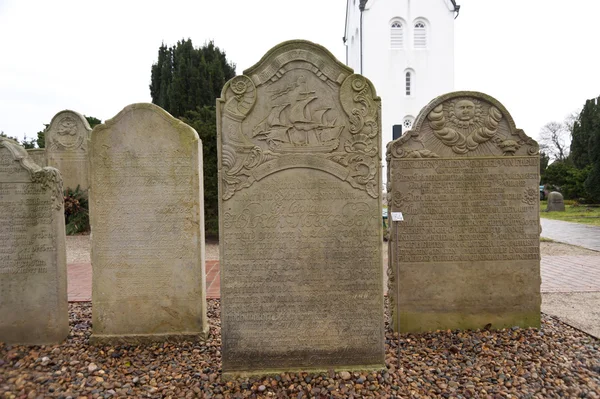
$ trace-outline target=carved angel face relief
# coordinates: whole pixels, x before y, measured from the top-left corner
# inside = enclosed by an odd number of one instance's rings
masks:
[[[458,119],[462,121],[467,121],[472,119],[475,115],[475,105],[472,101],[466,100],[460,100],[455,104],[454,109],[455,114]]]
[[[462,98],[461,99],[438,105],[428,115],[429,124],[437,138],[447,146],[451,147],[453,151],[458,154],[464,154],[477,149],[479,145],[488,141],[496,135],[500,120],[503,118],[502,112],[492,105],[486,110],[480,101]]]

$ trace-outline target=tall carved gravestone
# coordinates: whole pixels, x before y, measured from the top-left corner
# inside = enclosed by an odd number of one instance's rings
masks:
[[[233,373],[282,370],[381,367],[384,362],[383,331],[382,242],[380,186],[380,102],[371,83],[339,62],[325,48],[306,41],[288,41],[275,46],[255,65],[226,83],[218,102],[221,280],[223,371]]]
[[[89,186],[88,179],[88,142],[91,129],[86,119],[80,114],[76,112],[68,110],[64,110],[55,115],[45,133],[47,165],[59,169],[63,178],[64,189],[68,188],[75,189],[79,185],[82,190],[87,190]]]
[[[90,209],[92,233],[93,303],[93,329],[92,342],[129,342],[194,339],[207,333],[204,264],[204,229],[201,143],[195,130],[154,104],[134,104],[126,107],[116,116],[93,130],[90,145]]]
[[[516,127],[509,113],[498,101],[487,95],[475,92],[455,92],[436,98],[421,111],[413,128],[398,139],[388,144],[388,208],[393,212],[402,212],[404,221],[392,222],[390,250],[390,296],[394,310],[394,327],[401,332],[415,332],[442,329],[473,329],[486,327],[540,326],[539,179],[539,151],[537,143]]]
[[[49,344],[61,342],[68,334],[68,313],[65,232],[61,174],[55,168],[41,168],[30,160],[25,149],[12,140],[0,137],[0,342],[26,344]]]

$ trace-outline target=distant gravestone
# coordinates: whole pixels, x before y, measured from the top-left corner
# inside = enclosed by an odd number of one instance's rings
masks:
[[[37,148],[33,149],[28,149],[26,150],[29,156],[34,163],[41,167],[46,167],[47,165],[46,153],[44,148]]]
[[[12,140],[0,137],[0,341],[9,344],[27,344],[38,345],[59,343],[68,336],[68,313],[65,232],[61,174],[54,168],[41,168],[30,160],[25,149]]]
[[[154,104],[134,104],[128,106],[112,119],[94,128],[90,144],[90,211],[92,234],[93,295],[93,334],[90,339],[92,343],[131,342],[195,339],[207,333],[205,289],[203,196],[201,143],[195,130]]]
[[[225,373],[310,369],[378,368],[384,365],[381,201],[380,196],[380,102],[371,83],[335,59],[325,48],[306,41],[291,41],[279,44],[265,55],[260,62],[226,84],[217,103],[220,117],[218,121],[219,151],[221,282],[223,369]]]
[[[59,169],[63,178],[64,188],[76,189],[79,184],[81,190],[87,190],[89,186],[88,179],[88,142],[91,129],[86,119],[80,114],[76,112],[68,110],[64,110],[55,115],[45,133],[46,153],[47,165]]]
[[[547,206],[546,211],[549,212],[556,211],[560,212],[564,212],[565,208],[564,199],[562,194],[558,192],[551,192],[548,196]]]
[[[408,131],[399,139],[388,144],[388,207],[392,213],[402,213],[402,221],[392,222],[390,241],[389,295],[392,303],[394,328],[402,332],[417,332],[441,329],[465,329],[540,326],[539,181],[539,153],[537,143],[517,128],[509,113],[498,101],[487,95],[475,92],[455,92],[436,98],[422,110],[412,130]]]

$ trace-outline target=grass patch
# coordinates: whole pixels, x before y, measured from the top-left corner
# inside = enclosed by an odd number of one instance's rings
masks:
[[[541,237],[540,235],[540,242],[547,242],[551,243],[556,241],[553,240],[545,237]]]
[[[540,217],[548,219],[559,220],[570,222],[600,226],[600,206],[596,205],[583,205],[571,200],[565,200],[565,212],[545,212],[547,205],[547,201],[545,200],[540,202]]]

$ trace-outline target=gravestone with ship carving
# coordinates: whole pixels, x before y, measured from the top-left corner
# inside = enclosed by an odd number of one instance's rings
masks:
[[[64,187],[65,189],[69,188],[74,190],[79,186],[81,190],[87,190],[89,186],[88,179],[88,142],[91,130],[89,124],[83,115],[70,110],[65,110],[56,114],[53,118],[45,134],[46,147],[45,152],[47,165],[58,169],[63,177]]]
[[[194,339],[203,337],[207,332],[205,289],[203,192],[201,143],[195,130],[173,117],[161,108],[152,104],[134,104],[126,107],[116,116],[93,129],[90,146],[91,165],[90,208],[92,235],[91,257],[93,270],[92,306],[93,324],[91,343],[130,342]]]
[[[384,364],[383,332],[382,251],[380,168],[380,102],[371,83],[338,61],[324,47],[305,41],[288,41],[275,46],[255,65],[227,82],[218,101],[220,239],[223,369],[227,373],[309,369],[379,368]]]
[[[67,337],[69,331],[68,317],[66,255],[62,181],[59,171],[54,168],[41,168],[31,160],[25,149],[12,140],[0,136],[0,341],[9,344],[25,344],[38,345],[59,343]]]
[[[389,288],[394,328],[402,332],[415,332],[451,329],[500,328],[516,326],[540,326],[539,179],[539,146],[519,129],[504,106],[490,96],[475,92],[455,92],[438,97],[422,110],[413,127],[400,138],[388,144],[388,207],[392,213],[402,213],[403,221],[392,222],[389,263]]]

